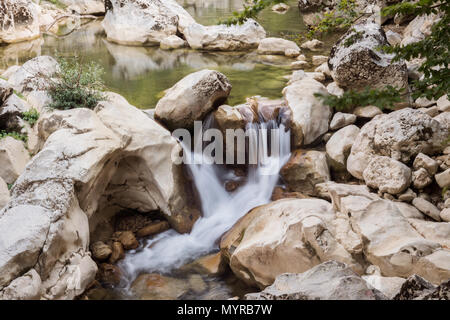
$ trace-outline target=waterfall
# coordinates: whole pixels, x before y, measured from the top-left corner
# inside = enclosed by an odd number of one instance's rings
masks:
[[[203,216],[196,222],[190,234],[179,234],[172,229],[145,241],[143,249],[136,251],[130,251],[120,265],[126,277],[132,281],[142,272],[153,273],[167,273],[197,258],[217,250],[220,237],[240,218],[253,208],[270,202],[272,192],[279,179],[279,171],[289,158],[290,154],[290,133],[283,125],[273,120],[265,123],[256,123],[247,125],[249,153],[254,152],[253,156],[258,155],[258,161],[256,165],[249,165],[246,183],[230,193],[226,191],[223,180],[236,178],[232,170],[227,169],[224,165],[208,164],[192,164],[188,165],[200,198]],[[204,155],[193,152],[185,147],[184,150],[192,156],[197,157],[204,157]],[[204,124],[204,129],[210,127],[212,122],[207,120]],[[275,148],[268,148],[275,143]],[[193,143],[202,143],[202,141],[196,141]],[[277,151],[268,152],[274,149]]]

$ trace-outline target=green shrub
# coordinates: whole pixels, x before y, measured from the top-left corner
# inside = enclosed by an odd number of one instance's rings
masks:
[[[22,141],[26,143],[28,140],[28,139],[27,135],[22,134],[14,131],[15,132],[8,132],[4,130],[0,131],[0,140],[7,137],[11,137],[18,140]]]
[[[22,115],[23,120],[27,121],[30,125],[30,126],[34,126],[34,125],[38,120],[40,116],[39,112],[35,109],[33,108],[26,112],[23,112]]]
[[[57,72],[50,77],[46,77],[41,74],[37,75],[37,83],[41,83],[40,85],[41,89],[46,90],[52,99],[52,103],[48,107],[52,109],[67,110],[77,108],[87,108],[94,109],[98,102],[105,99],[104,94],[100,91],[104,90],[104,84],[102,77],[104,72],[101,66],[94,62],[84,63],[77,57],[68,58],[60,57],[58,59],[59,67]],[[42,85],[42,79],[44,84]]]

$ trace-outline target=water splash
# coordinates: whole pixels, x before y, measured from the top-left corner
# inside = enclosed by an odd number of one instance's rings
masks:
[[[236,178],[233,173],[223,166],[203,164],[190,164],[189,167],[196,187],[199,192],[203,215],[195,224],[190,234],[179,234],[172,230],[160,234],[153,238],[146,241],[143,249],[135,252],[130,251],[120,265],[130,283],[142,272],[152,273],[150,272],[167,273],[197,258],[207,254],[217,249],[219,238],[240,218],[254,207],[268,203],[279,178],[279,171],[289,158],[290,154],[290,132],[286,130],[283,124],[279,125],[274,121],[260,124],[250,124],[246,129],[249,133],[249,146],[258,144],[259,148],[249,148],[249,152],[255,152],[259,155],[257,165],[249,166],[246,183],[232,193],[226,192],[223,181],[229,178]],[[269,143],[277,145],[276,152],[270,153]],[[204,127],[208,128],[212,125],[210,121],[206,121]],[[191,153],[191,156],[204,157],[204,155]],[[185,147],[185,152],[190,152]]]

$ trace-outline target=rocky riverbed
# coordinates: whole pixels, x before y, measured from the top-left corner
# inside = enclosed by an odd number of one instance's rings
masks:
[[[434,100],[407,98],[393,110],[382,110],[374,106],[363,106],[340,113],[325,105],[315,93],[338,95],[349,89],[382,88],[389,85],[408,89],[410,81],[421,76],[417,69],[418,61],[391,62],[393,57],[378,50],[381,45],[419,41],[425,37],[438,16],[380,19],[381,1],[366,7],[367,15],[346,32],[339,34],[332,47],[317,39],[297,43],[287,36],[268,34],[261,24],[253,20],[234,27],[203,25],[194,19],[184,1],[132,0],[89,1],[60,1],[64,6],[20,0],[0,2],[0,20],[15,21],[0,32],[0,40],[7,48],[15,43],[25,45],[67,22],[62,15],[104,17],[99,27],[106,37],[106,46],[118,47],[124,64],[132,63],[128,48],[159,46],[161,52],[213,52],[223,60],[231,51],[246,51],[257,64],[282,58],[289,71],[276,99],[262,90],[256,96],[250,93],[240,105],[227,101],[237,86],[223,71],[210,66],[175,79],[163,93],[152,110],[140,110],[120,94],[109,92],[94,109],[55,110],[47,108],[52,98],[30,79],[42,73],[51,76],[58,68],[58,61],[46,54],[4,69],[0,81],[0,130],[26,135],[26,142],[10,135],[0,139],[0,299],[73,299],[136,298],[143,299],[226,298],[259,299],[449,299],[450,258],[450,103],[446,95]],[[289,130],[289,152],[272,178],[262,179],[251,165],[214,165],[220,176],[216,187],[213,175],[200,189],[195,170],[175,160],[185,147],[171,134],[178,129],[193,130],[195,121],[203,121],[219,131],[265,127],[270,123]],[[322,4],[304,0],[268,10],[265,14],[281,16],[286,10],[300,11],[304,20]],[[22,114],[35,108],[40,115],[35,124],[25,121]],[[205,222],[214,215],[214,203],[222,218],[213,228]],[[204,199],[212,198],[217,186],[225,196],[212,204]],[[222,200],[234,199],[239,206],[219,207]],[[271,189],[260,199],[251,192],[265,193],[268,185]],[[167,250],[181,246],[175,257]],[[192,255],[190,259],[180,258],[184,250]]]

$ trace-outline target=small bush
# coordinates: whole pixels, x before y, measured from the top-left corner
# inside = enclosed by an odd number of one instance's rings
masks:
[[[28,140],[28,139],[27,135],[22,134],[14,131],[15,132],[8,132],[4,130],[0,131],[0,140],[7,137],[11,137],[18,140],[22,141],[26,143]]]
[[[98,102],[105,99],[104,94],[100,91],[104,90],[104,84],[102,77],[104,72],[102,67],[95,62],[83,63],[78,57],[68,58],[58,57],[59,68],[58,71],[50,77],[46,77],[41,74],[38,75],[37,83],[42,83],[43,80],[44,85],[41,84],[42,89],[47,91],[53,102],[48,107],[52,109],[67,110],[77,108],[87,108],[94,109]]]
[[[39,112],[35,109],[33,108],[28,111],[23,113],[22,114],[22,118],[29,123],[32,128],[34,125],[38,120],[40,116]]]

